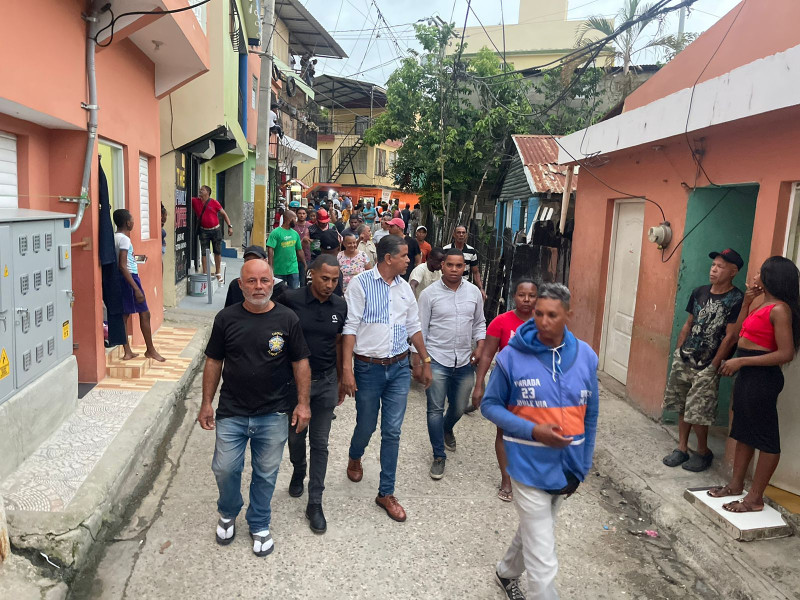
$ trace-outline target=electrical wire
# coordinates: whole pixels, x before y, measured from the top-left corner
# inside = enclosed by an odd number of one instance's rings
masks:
[[[661,263],[665,263],[669,261],[688,236],[699,227],[722,202],[733,189],[734,188],[729,188],[706,214],[687,232],[685,232],[681,239],[676,244],[665,260],[664,255],[665,249],[662,249]]]
[[[132,11],[121,14],[115,17],[109,8],[112,18],[108,25],[99,30],[93,38],[96,44],[101,47],[107,47],[113,41],[114,29],[117,21],[127,16],[142,15],[153,15],[158,16],[177,13],[187,11],[208,3],[212,0],[201,0],[201,1],[191,5],[182,8],[169,10],[143,11]],[[99,36],[107,29],[111,28],[111,32],[109,37],[109,41],[105,44],[100,44],[98,41]]]
[[[659,0],[637,18],[624,22],[611,34],[593,41],[579,48],[552,61],[539,65],[537,69],[554,65],[558,65],[568,62],[572,62],[592,53],[597,45],[603,47],[608,43],[635,25],[645,21],[650,21],[675,11],[681,8],[690,6],[699,0],[684,0],[675,6],[667,6],[671,0]],[[525,74],[529,69],[518,69],[508,74]],[[492,79],[506,75],[504,74],[481,77],[484,79]]]
[[[698,158],[697,153],[692,146],[689,136],[688,131],[694,96],[697,85],[710,64],[722,46],[737,20],[748,0],[743,0],[740,5],[739,9],[719,43],[698,75],[692,87],[691,91],[684,132],[684,137],[690,153],[699,171],[701,171],[711,185],[715,187],[722,187],[712,181],[702,165],[702,161]],[[693,187],[696,187],[697,179],[696,175]]]

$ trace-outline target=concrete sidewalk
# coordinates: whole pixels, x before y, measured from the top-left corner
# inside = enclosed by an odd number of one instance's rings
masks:
[[[66,585],[84,565],[91,563],[96,542],[123,520],[132,502],[142,490],[150,488],[152,476],[160,468],[159,449],[183,418],[185,393],[202,365],[203,351],[210,329],[210,317],[174,312],[168,316],[153,340],[168,362],[154,363],[143,377],[132,379],[106,378],[80,399],[75,413],[14,472],[2,482],[9,532],[15,553],[0,571],[0,598],[19,599],[30,597],[61,598],[66,592]]]
[[[708,574],[707,581],[721,597],[741,599],[800,599],[800,570],[797,565],[800,554],[800,539],[796,536],[779,539],[748,542],[737,542],[682,497],[686,488],[724,484],[728,480],[720,460],[715,460],[714,469],[701,473],[692,473],[679,468],[670,468],[662,465],[662,458],[676,446],[674,425],[669,427],[655,423],[610,390],[621,390],[616,382],[601,379],[600,421],[595,466],[600,474],[609,478],[613,486],[641,507],[652,519],[661,534],[669,536],[681,561],[700,573]],[[785,460],[798,459],[786,455]]]

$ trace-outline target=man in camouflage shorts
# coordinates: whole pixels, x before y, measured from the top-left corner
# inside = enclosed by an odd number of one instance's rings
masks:
[[[718,369],[722,361],[728,358],[736,342],[737,332],[735,327],[745,294],[731,284],[733,279],[743,265],[740,255],[731,248],[719,252],[712,252],[709,256],[713,260],[709,276],[710,284],[696,288],[691,294],[686,309],[688,317],[680,332],[664,397],[663,409],[679,413],[679,447],[663,459],[664,464],[671,467],[681,465],[684,470],[699,472],[707,469],[712,464],[713,454],[707,445],[708,427],[713,424],[716,414],[719,378]],[[697,440],[697,452],[690,455],[688,447],[689,435],[693,429]]]

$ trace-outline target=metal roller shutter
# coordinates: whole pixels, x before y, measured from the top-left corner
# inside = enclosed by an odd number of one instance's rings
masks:
[[[0,208],[18,208],[17,153],[17,145],[16,136],[2,132],[0,132]]]

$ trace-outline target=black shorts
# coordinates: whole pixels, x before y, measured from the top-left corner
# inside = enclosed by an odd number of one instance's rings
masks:
[[[777,399],[784,386],[784,378],[780,366],[770,366],[766,367],[742,367],[738,372],[733,391],[733,420],[729,437],[761,451],[776,454],[780,454],[780,441],[777,406]],[[768,352],[739,349],[736,356],[744,357],[766,354]]]
[[[214,255],[221,255],[222,230],[221,226],[213,229],[206,229],[200,228],[199,232],[199,236],[202,254],[205,255],[206,250],[211,246]]]

